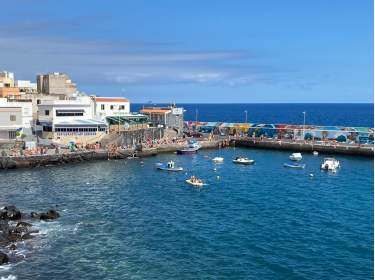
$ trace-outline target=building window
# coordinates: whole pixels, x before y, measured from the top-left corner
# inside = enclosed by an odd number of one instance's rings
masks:
[[[72,109],[68,110],[56,110],[56,116],[83,116],[84,114],[84,110],[76,109],[78,110]]]
[[[38,106],[41,102],[41,100],[38,99],[37,102]]]
[[[120,105],[119,108],[119,110],[125,110],[125,106],[124,105]]]
[[[105,110],[105,104],[101,104],[101,110]]]
[[[16,139],[16,131],[8,131],[9,140],[10,139]]]
[[[49,112],[51,112],[49,110],[45,110],[45,115],[48,116],[49,116]]]
[[[16,115],[10,115],[10,121],[16,121]]]
[[[114,105],[110,105],[110,109],[113,110],[114,109]]]

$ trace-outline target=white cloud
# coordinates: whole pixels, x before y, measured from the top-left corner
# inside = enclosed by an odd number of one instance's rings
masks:
[[[126,85],[135,84],[202,83],[227,86],[239,86],[259,81],[261,74],[242,61],[248,59],[246,54],[242,52],[204,51],[168,51],[160,48],[150,50],[150,47],[144,46],[139,48],[126,44],[116,45],[103,42],[71,40],[58,38],[30,36],[21,37],[13,36],[0,37],[0,68],[15,72],[18,79],[35,79],[35,74],[50,72],[65,72],[71,76],[72,80],[78,83],[94,84],[115,83]],[[238,63],[242,67],[236,67]]]

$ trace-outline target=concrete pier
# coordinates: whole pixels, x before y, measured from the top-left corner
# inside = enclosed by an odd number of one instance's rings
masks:
[[[284,140],[260,139],[244,138],[239,139],[231,139],[235,146],[242,147],[257,148],[262,149],[285,150],[297,152],[307,152],[311,153],[314,151],[324,154],[337,154],[359,156],[370,157],[374,157],[374,146],[372,145],[345,144],[335,143],[336,144],[331,143],[309,142],[300,141],[300,142]]]

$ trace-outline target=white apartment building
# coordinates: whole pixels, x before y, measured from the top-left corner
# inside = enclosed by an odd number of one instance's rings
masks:
[[[32,102],[24,102],[12,101],[8,101],[7,98],[0,98],[0,107],[9,107],[13,108],[18,107],[16,108],[21,108],[22,123],[21,126],[23,128],[29,129],[32,127],[33,121]]]
[[[17,131],[20,131],[22,127],[22,108],[20,107],[16,107],[6,106],[0,105],[0,140],[9,140],[16,139]]]
[[[130,111],[130,103],[128,99],[121,97],[101,97],[91,96],[92,101],[93,105],[93,116],[97,119],[105,122],[107,117],[119,116],[128,114]]]
[[[105,122],[93,119],[92,108],[92,103],[90,97],[84,96],[74,100],[42,100],[38,106],[38,123],[42,130],[42,137],[64,144],[71,142],[83,144],[98,142],[106,133],[107,126]]]

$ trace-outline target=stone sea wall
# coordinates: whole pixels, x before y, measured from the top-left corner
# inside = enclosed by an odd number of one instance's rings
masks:
[[[51,155],[20,156],[16,157],[6,156],[0,156],[0,170],[24,168],[32,168],[44,166],[74,163],[79,163],[87,161],[115,159],[125,159],[129,157],[141,157],[154,156],[159,153],[168,152],[175,152],[183,147],[183,146],[176,144],[170,144],[166,145],[161,145],[156,148],[146,148],[137,151],[132,149],[117,149],[112,151],[106,150],[80,151],[68,153]],[[200,141],[202,149],[214,148],[218,147],[221,142],[217,141]]]

